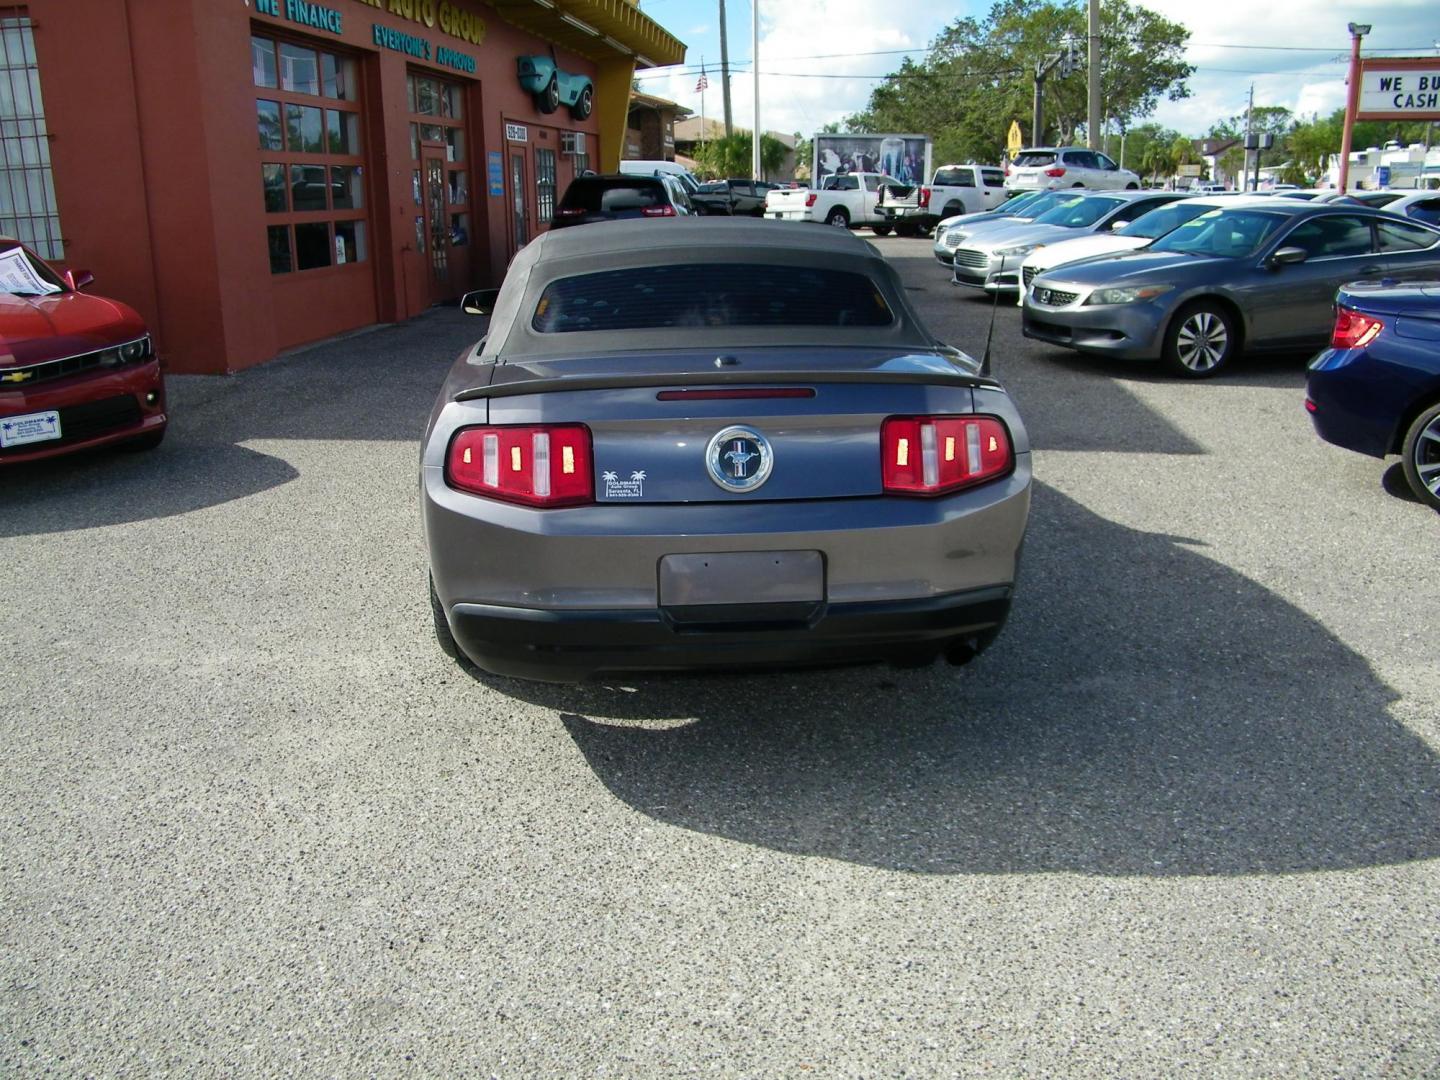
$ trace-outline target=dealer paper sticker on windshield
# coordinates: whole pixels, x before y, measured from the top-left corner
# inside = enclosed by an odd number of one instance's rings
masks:
[[[605,486],[604,491],[605,499],[637,499],[643,497],[643,483],[646,478],[646,474],[642,469],[631,472],[629,480],[621,480],[616,472],[610,471],[602,472],[602,479]]]
[[[44,280],[39,275],[23,250],[17,247],[0,255],[0,292],[21,295],[46,295],[62,292],[61,288]]]

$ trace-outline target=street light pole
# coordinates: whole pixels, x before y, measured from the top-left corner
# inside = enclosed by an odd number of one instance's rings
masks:
[[[1352,47],[1349,71],[1347,101],[1340,156],[1338,184],[1338,190],[1343,193],[1348,190],[1349,158],[1351,152],[1353,128],[1358,110],[1360,73],[1360,53],[1361,39],[1372,30],[1372,25],[1350,22],[1347,27],[1352,36]]]
[[[1100,0],[1088,0],[1088,45],[1087,70],[1088,86],[1087,141],[1089,150],[1101,149],[1101,55]]]
[[[752,0],[752,70],[754,109],[753,116],[752,157],[752,180],[761,180],[761,148],[762,130],[760,120],[760,79],[758,46],[759,38],[759,29],[758,0]]]

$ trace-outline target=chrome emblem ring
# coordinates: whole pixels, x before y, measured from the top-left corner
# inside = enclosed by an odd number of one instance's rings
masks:
[[[719,486],[727,491],[746,492],[758,489],[769,478],[773,465],[773,452],[767,439],[754,429],[742,426],[733,426],[718,432],[709,442],[706,452],[706,464],[711,479]]]

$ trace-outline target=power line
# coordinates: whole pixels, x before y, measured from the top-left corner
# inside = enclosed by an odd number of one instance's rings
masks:
[[[877,50],[774,58],[778,61],[841,59],[876,56],[928,54],[943,51],[927,45],[908,49]],[[1219,43],[1192,43],[1187,43],[1186,48],[1216,48],[1276,52],[1320,52],[1340,56],[1335,47],[1268,46]],[[961,52],[968,50],[981,50],[999,45],[1014,45],[1027,43],[1022,39],[998,39],[990,41],[962,43],[958,48],[944,51]],[[673,66],[648,69],[642,73],[637,73],[636,78],[657,77],[662,75],[698,73],[699,68]],[[1366,49],[1366,53],[1407,52],[1434,48],[1428,45]],[[1205,69],[1226,73],[1251,74],[1249,70],[1215,68]],[[1137,37],[1120,36],[1105,39],[1111,41],[1139,42]],[[741,66],[751,61],[732,61],[732,67]],[[1252,72],[1256,74],[1284,74],[1288,72]],[[1348,62],[1348,57],[1342,57],[1336,62]]]

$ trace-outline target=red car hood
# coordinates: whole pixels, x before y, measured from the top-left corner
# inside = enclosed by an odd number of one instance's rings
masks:
[[[0,368],[24,366],[90,351],[134,339],[147,331],[137,312],[121,302],[77,292],[69,292],[43,296],[23,296],[0,292]]]

